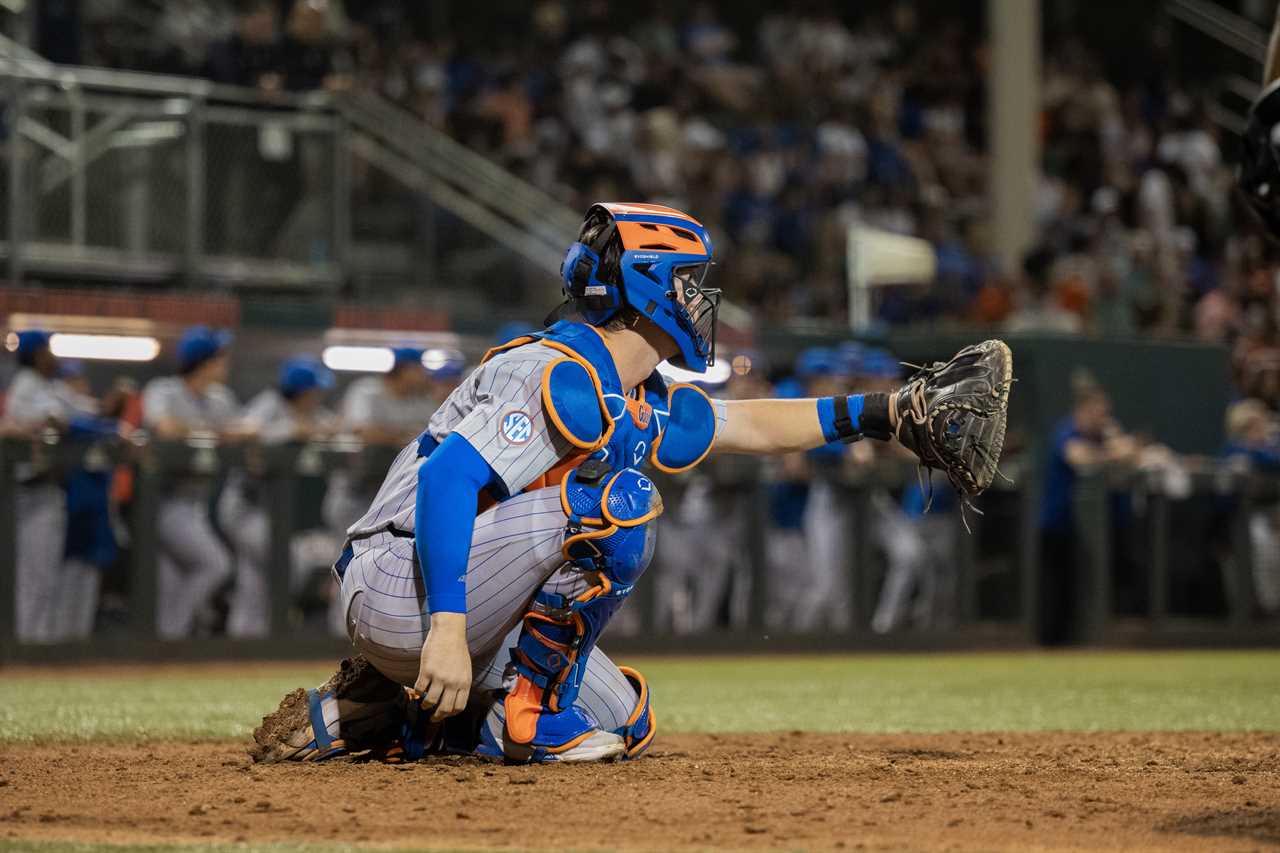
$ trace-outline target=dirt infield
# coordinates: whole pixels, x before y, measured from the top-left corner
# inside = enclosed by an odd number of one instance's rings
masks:
[[[108,841],[305,841],[480,849],[610,848],[676,850],[713,849],[1186,849],[1255,850],[1280,845],[1280,734],[1079,734],[823,735],[794,732],[768,735],[667,735],[638,763],[575,767],[510,767],[448,758],[400,768],[340,761],[322,765],[250,766],[241,743],[196,744],[0,746],[0,838]]]

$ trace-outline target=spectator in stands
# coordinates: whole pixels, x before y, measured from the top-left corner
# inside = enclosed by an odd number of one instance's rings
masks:
[[[1020,292],[1021,304],[1005,322],[1005,330],[1011,333],[1044,332],[1074,334],[1081,332],[1082,325],[1079,316],[1066,310],[1060,305],[1049,279],[1052,254],[1046,248],[1040,248],[1028,254],[1023,263],[1024,278]]]
[[[215,82],[264,90],[269,92],[283,90],[285,82],[285,60],[279,36],[277,4],[271,0],[248,0],[235,17],[232,32],[224,39],[211,45],[204,75]]]

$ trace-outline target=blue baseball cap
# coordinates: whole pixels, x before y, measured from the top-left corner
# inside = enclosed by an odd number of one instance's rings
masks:
[[[871,349],[864,353],[858,365],[858,374],[866,376],[887,379],[895,379],[901,377],[902,369],[900,363],[889,351],[882,349]]]
[[[17,347],[15,353],[20,365],[31,366],[34,362],[36,354],[49,346],[51,336],[43,330],[25,330],[17,333]]]
[[[774,387],[774,397],[781,399],[796,399],[805,397],[804,387],[801,382],[794,378],[789,377],[778,381]]]
[[[279,382],[279,389],[287,398],[316,389],[327,391],[333,387],[335,382],[333,373],[317,359],[304,356],[286,360],[281,367]]]
[[[177,350],[179,363],[183,374],[190,371],[222,352],[232,341],[231,333],[224,330],[215,330],[203,325],[197,325],[186,329],[179,340]]]
[[[799,378],[804,379],[833,375],[838,372],[838,364],[836,354],[833,350],[825,347],[812,347],[802,351],[797,358],[795,365],[796,374]]]
[[[422,361],[424,350],[420,348],[406,346],[392,348],[393,360],[393,368],[398,368],[408,363],[412,362],[422,366]]]
[[[861,343],[854,341],[847,341],[838,345],[834,351],[835,360],[838,364],[841,373],[847,375],[855,375],[859,373],[859,367],[868,349]]]

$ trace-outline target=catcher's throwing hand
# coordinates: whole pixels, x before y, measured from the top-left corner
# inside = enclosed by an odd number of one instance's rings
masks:
[[[458,713],[466,707],[472,681],[471,660],[466,640],[465,624],[466,616],[462,613],[439,612],[432,615],[430,628],[421,653],[419,674],[415,687],[424,709],[434,709],[431,720],[439,721]]]
[[[926,467],[942,470],[961,494],[975,496],[987,488],[996,475],[1005,435],[1009,392],[1013,381],[1011,351],[1002,341],[991,340],[962,349],[947,363],[938,362],[919,369],[901,389],[890,395],[890,421],[900,442],[915,453]]]

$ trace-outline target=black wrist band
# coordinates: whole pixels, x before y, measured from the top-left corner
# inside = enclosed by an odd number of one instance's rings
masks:
[[[889,417],[889,395],[885,393],[870,393],[864,395],[863,410],[860,419],[860,432],[864,436],[880,440],[889,440],[893,434]]]
[[[836,395],[834,399],[834,426],[839,440],[845,443],[850,443],[860,440],[862,436],[857,429],[850,416],[848,398],[844,395]]]

